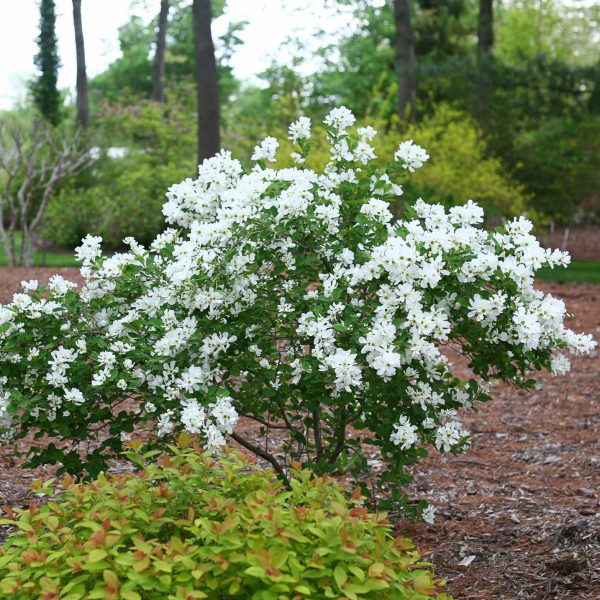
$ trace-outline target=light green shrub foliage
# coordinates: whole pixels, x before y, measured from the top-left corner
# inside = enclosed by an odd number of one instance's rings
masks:
[[[384,514],[369,514],[357,492],[348,502],[333,479],[316,477],[306,470],[296,470],[288,492],[270,471],[253,464],[249,457],[231,449],[215,460],[210,453],[201,453],[199,447],[188,447],[187,434],[181,434],[178,447],[171,447],[158,463],[146,462],[156,453],[138,454],[133,443],[130,457],[144,469],[138,473],[103,476],[89,484],[77,484],[67,478],[58,497],[51,481],[37,485],[35,491],[51,497],[48,503],[13,512],[1,522],[17,528],[0,551],[0,590],[3,597],[75,600],[96,598],[133,600],[150,599],[235,598],[272,600],[294,598],[398,599],[449,598],[439,591],[443,582],[437,581],[409,540],[392,536],[391,527]]]
[[[472,118],[465,114],[441,105],[434,115],[409,128],[403,137],[409,139],[428,149],[431,158],[427,169],[415,172],[406,191],[415,198],[421,196],[429,202],[438,202],[448,206],[456,206],[464,203],[466,199],[472,199],[485,209],[488,222],[502,216],[507,218],[521,214],[526,210],[527,196],[523,187],[509,175],[499,159],[488,155],[483,137]],[[389,151],[393,151],[393,142]]]

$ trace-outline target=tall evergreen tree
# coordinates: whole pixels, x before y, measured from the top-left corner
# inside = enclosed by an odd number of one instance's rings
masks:
[[[57,125],[61,119],[61,98],[57,86],[58,72],[60,65],[55,28],[56,17],[54,0],[40,0],[40,33],[37,40],[39,50],[34,60],[36,66],[39,72],[37,79],[32,83],[32,92],[35,104],[41,114],[50,124]]]
[[[411,20],[409,0],[394,0],[395,34],[396,67],[398,82],[398,111],[401,127],[404,122],[414,120],[415,113],[416,93],[415,62],[415,50],[413,30]]]
[[[85,129],[89,127],[89,109],[88,86],[86,70],[85,51],[81,13],[81,0],[73,0],[73,13],[75,36],[77,67],[77,76],[76,80],[77,92],[77,116],[79,124]]]
[[[218,81],[215,55],[211,29],[212,11],[211,0],[193,0],[193,23],[196,59],[197,99],[198,129],[198,161],[201,162],[205,159],[215,155],[220,149],[220,127]]]
[[[165,99],[165,88],[164,84],[165,70],[166,35],[167,31],[169,7],[169,0],[161,0],[156,42],[156,49],[154,59],[153,88],[153,99],[158,102],[164,103]]]

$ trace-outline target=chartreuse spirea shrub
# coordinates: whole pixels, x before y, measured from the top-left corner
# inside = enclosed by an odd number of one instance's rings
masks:
[[[199,447],[185,448],[185,441],[153,464],[135,451],[130,456],[144,468],[138,473],[105,476],[81,485],[66,477],[61,487],[40,483],[34,491],[49,496],[49,502],[12,512],[10,518],[1,520],[16,528],[0,551],[0,590],[3,598],[58,600],[101,599],[150,600],[207,598],[257,600],[343,598],[351,600],[448,598],[420,555],[409,540],[394,536],[385,515],[368,513],[358,491],[347,501],[334,479],[315,476],[308,470],[294,470],[288,490],[270,469],[259,467],[243,454],[229,449],[216,458]]]
[[[318,171],[302,168],[310,149],[311,122],[304,116],[290,126],[289,138],[297,144],[296,167],[276,170],[267,166],[276,159],[277,139],[267,138],[253,151],[254,168],[248,173],[225,150],[201,164],[197,178],[171,187],[162,211],[171,227],[145,248],[129,238],[129,252],[103,257],[100,238],[87,237],[77,251],[85,284],[81,292],[58,275],[41,291],[35,281],[26,282],[10,304],[0,308],[0,432],[4,444],[32,432],[64,442],[45,441],[32,449],[29,464],[58,463],[65,472],[96,474],[105,468],[106,459],[121,452],[124,438],[151,424],[159,441],[182,430],[202,436],[207,448],[217,448],[231,439],[269,460],[284,480],[292,460],[321,472],[347,473],[361,484],[365,493],[373,486],[407,508],[400,488],[409,478],[405,468],[434,448],[442,452],[463,452],[468,446],[468,434],[457,419],[459,410],[489,399],[488,381],[503,380],[525,389],[536,386],[535,373],[547,369],[558,375],[570,369],[565,353],[586,353],[596,345],[590,336],[564,328],[565,303],[534,288],[536,269],[568,264],[567,253],[541,249],[526,218],[514,219],[492,232],[482,229],[483,210],[472,202],[449,208],[419,200],[394,220],[389,203],[401,201],[403,182],[430,158],[424,149],[407,140],[398,146],[393,164],[381,168],[370,143],[377,133],[372,127],[353,129],[354,115],[344,107],[333,110],[326,118],[331,160]],[[258,442],[236,426],[241,415],[258,422],[254,430],[268,439]],[[458,354],[466,358],[471,373],[456,369],[451,359]]]

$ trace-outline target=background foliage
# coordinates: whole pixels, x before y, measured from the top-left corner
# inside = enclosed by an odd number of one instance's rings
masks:
[[[416,122],[402,135],[428,148],[433,159],[427,173],[419,174],[404,199],[423,198],[455,205],[471,198],[483,204],[491,223],[525,212],[540,228],[552,221],[566,224],[599,219],[600,161],[600,52],[595,41],[600,30],[600,9],[590,3],[549,0],[494,2],[494,52],[483,68],[476,67],[478,1],[454,0],[444,3],[416,0],[410,3],[415,40],[417,92]],[[109,247],[118,248],[122,238],[131,234],[145,243],[164,227],[156,212],[170,183],[195,173],[195,71],[191,2],[178,0],[170,4],[166,54],[166,104],[152,102],[152,57],[158,15],[149,23],[142,18],[139,3],[118,33],[122,55],[89,82],[92,122],[90,135],[100,158],[92,172],[62,185],[51,203],[44,238],[53,247],[74,247],[84,232],[101,234]],[[333,41],[324,39],[316,56],[308,55],[301,35],[289,42],[294,58],[285,64],[274,62],[261,76],[258,84],[235,79],[229,62],[235,52],[243,52],[241,33],[246,23],[233,23],[216,42],[223,144],[244,161],[257,141],[275,130],[284,138],[286,125],[303,113],[319,121],[332,106],[344,104],[354,111],[360,122],[376,123],[385,134],[378,144],[382,159],[398,144],[396,105],[395,27],[392,1],[330,0],[329,5],[351,10],[355,24]],[[320,162],[323,136],[314,138],[313,160]],[[212,1],[214,18],[226,11],[226,0]],[[62,112],[74,121],[74,106],[68,106]],[[480,88],[486,89],[486,105],[481,107]]]

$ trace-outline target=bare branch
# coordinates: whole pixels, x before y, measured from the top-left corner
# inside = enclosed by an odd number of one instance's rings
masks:
[[[45,213],[57,184],[64,178],[76,175],[91,165],[93,158],[79,130],[72,135],[67,135],[54,130],[42,123],[35,123],[33,127],[25,127],[13,122],[0,122],[0,180],[3,185],[0,194],[0,236],[10,264],[16,264],[17,258],[14,248],[14,232],[18,226],[22,236],[21,251],[18,259],[20,264],[31,265],[33,253],[33,245],[39,234]],[[7,236],[3,220],[6,207],[10,218],[9,235]],[[20,179],[20,186],[15,190],[16,180]],[[34,215],[31,211],[35,205]]]
[[[283,468],[276,458],[272,454],[253,444],[249,441],[243,438],[234,432],[232,432],[229,436],[245,448],[266,460],[271,464],[287,488],[292,489],[289,480]]]

